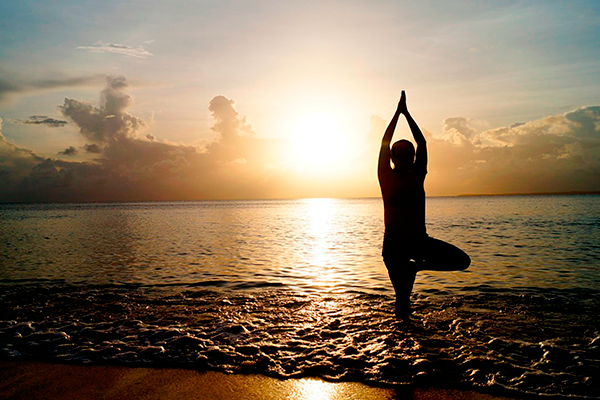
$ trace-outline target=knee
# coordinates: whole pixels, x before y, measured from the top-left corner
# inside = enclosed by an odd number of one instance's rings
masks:
[[[464,252],[462,252],[462,254],[459,260],[458,267],[459,265],[459,270],[467,270],[471,263],[471,259],[469,255]]]

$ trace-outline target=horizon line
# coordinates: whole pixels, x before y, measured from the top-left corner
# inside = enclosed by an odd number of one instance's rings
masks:
[[[270,198],[240,198],[200,199],[144,200],[100,200],[78,201],[30,201],[0,202],[0,205],[25,204],[97,204],[120,203],[149,203],[180,202],[239,201],[265,201],[298,200],[321,199],[371,199],[382,198],[379,196],[358,196],[356,197],[292,197]],[[446,195],[442,195],[426,196],[430,198],[443,197],[471,197],[514,196],[543,196],[562,195],[566,196],[571,195],[600,195],[600,191],[558,191],[556,192],[528,192],[506,193],[493,193]]]

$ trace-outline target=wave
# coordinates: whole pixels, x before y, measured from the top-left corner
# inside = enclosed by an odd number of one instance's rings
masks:
[[[416,384],[443,387],[475,388],[537,394],[600,398],[600,328],[599,319],[600,291],[536,288],[505,289],[482,284],[455,291],[429,289],[413,295],[414,313],[409,322],[398,320],[393,314],[393,299],[388,293],[317,293],[262,284],[254,290],[195,287],[166,288],[137,286],[101,285],[84,287],[65,285],[4,285],[0,299],[4,306],[0,316],[0,357],[15,359],[46,359],[72,362],[172,366],[237,373],[258,373],[281,378],[315,376],[334,381],[358,381],[376,385]]]

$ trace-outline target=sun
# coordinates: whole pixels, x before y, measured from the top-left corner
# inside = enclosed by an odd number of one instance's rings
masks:
[[[339,165],[346,156],[345,152],[347,139],[345,136],[341,125],[337,119],[331,115],[325,114],[311,114],[299,119],[294,126],[292,136],[292,145],[293,163],[300,168],[316,169],[333,167]]]

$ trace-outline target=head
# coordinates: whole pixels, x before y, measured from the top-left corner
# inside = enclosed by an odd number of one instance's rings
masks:
[[[410,169],[414,162],[415,156],[415,149],[413,144],[407,140],[403,139],[396,142],[392,145],[391,152],[391,159],[394,164],[395,168],[404,169]]]

